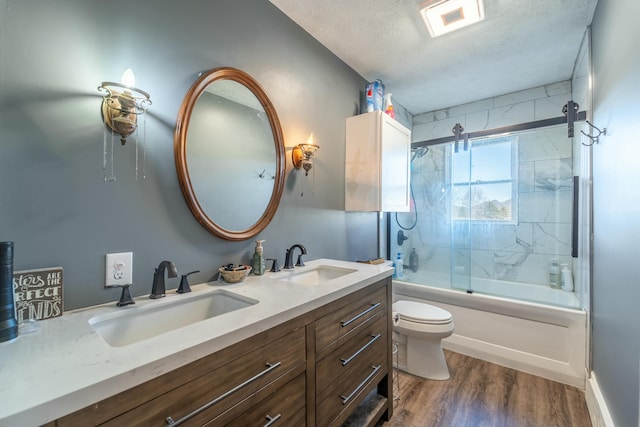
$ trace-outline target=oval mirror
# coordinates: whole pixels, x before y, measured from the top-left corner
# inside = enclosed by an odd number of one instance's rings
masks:
[[[183,194],[189,207],[196,218],[207,230],[226,240],[238,241],[252,238],[267,226],[276,212],[284,187],[285,151],[280,123],[274,107],[260,85],[248,73],[232,68],[218,68],[202,74],[190,88],[180,108],[176,128],[174,145],[177,174]]]

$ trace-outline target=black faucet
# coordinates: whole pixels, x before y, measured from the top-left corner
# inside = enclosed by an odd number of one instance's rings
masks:
[[[156,269],[154,273],[152,289],[149,297],[152,299],[156,299],[160,298],[165,297],[165,283],[164,281],[165,269],[169,268],[168,269],[167,277],[171,278],[177,276],[177,271],[175,266],[172,262],[168,261],[162,261]]]
[[[296,266],[304,266],[304,263],[302,259],[302,255],[307,254],[306,248],[301,244],[295,244],[285,252],[286,253],[284,269],[293,269],[294,267],[292,260],[292,256],[295,248],[299,248],[301,250],[301,254],[298,257],[296,264]]]
[[[187,293],[191,292],[191,289],[188,280],[188,276],[195,273],[199,273],[201,271],[197,270],[183,275],[182,274],[180,284],[177,290],[176,289],[176,293],[182,294],[183,293]]]
[[[126,285],[120,285],[108,286],[111,287],[120,287],[122,288],[121,295],[119,300],[116,304],[117,307],[123,307],[128,305],[135,304],[135,302],[132,298],[129,289],[130,285],[128,284],[124,284]]]
[[[277,272],[281,271],[279,266],[278,261],[276,258],[267,258],[266,261],[272,261],[272,266],[270,270],[268,271],[273,272]]]

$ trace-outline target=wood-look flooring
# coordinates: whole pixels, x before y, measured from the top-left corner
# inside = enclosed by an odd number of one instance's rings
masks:
[[[446,381],[427,380],[396,370],[394,414],[390,421],[378,423],[376,427],[580,427],[591,427],[590,420],[583,391],[576,388],[453,352],[444,351],[452,378]]]

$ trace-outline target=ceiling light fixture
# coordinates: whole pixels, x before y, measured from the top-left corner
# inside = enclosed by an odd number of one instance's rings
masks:
[[[467,26],[483,20],[485,18],[483,0],[431,0],[423,3],[420,14],[431,36],[436,37]]]

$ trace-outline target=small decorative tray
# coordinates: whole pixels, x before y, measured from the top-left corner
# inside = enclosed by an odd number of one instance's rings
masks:
[[[239,265],[235,266],[232,264],[228,264],[230,265],[223,266],[219,268],[219,272],[221,277],[225,282],[232,283],[238,283],[243,281],[248,275],[251,271],[252,267],[248,265]]]

